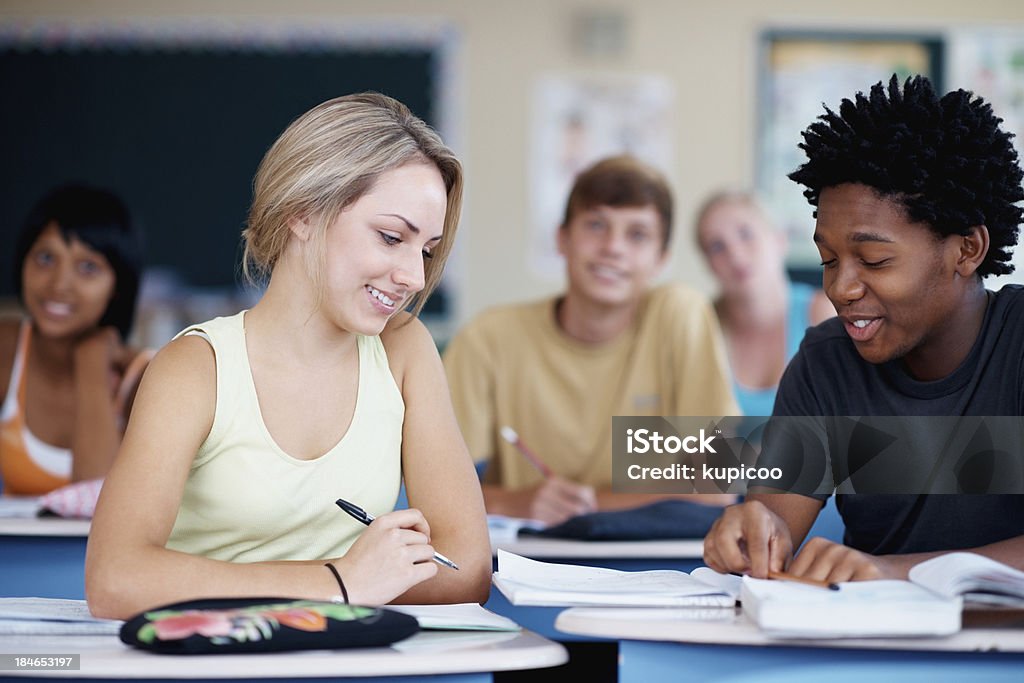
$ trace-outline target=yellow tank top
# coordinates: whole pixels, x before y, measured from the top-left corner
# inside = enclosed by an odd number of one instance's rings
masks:
[[[246,351],[243,312],[188,328],[178,335],[199,333],[210,342],[216,357],[216,407],[212,430],[196,455],[187,478],[178,514],[166,548],[233,562],[327,559],[342,556],[365,528],[334,505],[337,498],[349,500],[377,517],[394,509],[401,480],[401,444],[405,404],[392,375],[380,337],[357,337],[359,375],[357,400],[351,423],[344,437],[328,452],[312,461],[289,457],[273,440],[262,419]]]

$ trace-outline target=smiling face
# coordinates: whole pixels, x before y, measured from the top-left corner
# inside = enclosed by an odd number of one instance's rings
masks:
[[[430,163],[409,163],[381,174],[374,186],[339,214],[325,234],[326,289],[321,308],[342,329],[365,335],[379,335],[389,318],[408,304],[409,298],[424,288],[424,262],[443,236],[447,199],[445,185],[437,168]]]
[[[956,235],[944,238],[937,235],[925,224],[912,222],[898,202],[879,196],[871,187],[855,184],[844,184],[821,191],[814,238],[824,265],[823,287],[861,356],[872,364],[902,358],[913,375],[921,379],[935,379],[951,368],[936,369],[935,358],[942,358],[945,348],[961,348],[965,316],[960,308],[964,279],[957,274],[957,266],[962,238]]]
[[[639,302],[664,264],[666,254],[663,248],[663,230],[660,216],[652,205],[637,207],[622,207],[600,206],[578,210],[558,234],[559,251],[566,259],[568,278],[568,296],[575,296],[592,304],[607,306],[634,305]]]
[[[22,266],[22,294],[25,305],[38,330],[46,337],[76,337],[95,328],[105,312],[113,296],[116,278],[113,268],[105,257],[75,237],[65,240],[56,223],[50,223],[41,233],[29,250]]]
[[[784,238],[773,230],[762,213],[749,202],[725,199],[715,204],[705,211],[697,227],[700,244],[709,265],[725,295],[744,294],[764,285],[771,277],[777,277],[783,268]]]

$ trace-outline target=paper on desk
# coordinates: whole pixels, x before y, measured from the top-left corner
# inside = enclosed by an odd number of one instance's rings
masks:
[[[42,598],[0,598],[0,634],[11,635],[118,634],[122,622],[117,620],[97,619],[91,615],[84,600],[77,600]]]
[[[517,540],[520,529],[526,528],[533,529],[542,529],[546,526],[542,521],[523,518],[511,517],[501,515],[487,514],[487,520],[489,536],[492,542],[508,542]]]
[[[44,512],[67,518],[92,519],[99,494],[104,480],[100,478],[73,482],[57,488],[40,497],[13,496],[0,496],[0,517],[13,518],[35,518]]]
[[[0,496],[0,518],[32,518],[37,517],[41,506],[38,497]]]
[[[734,574],[720,573],[706,566],[702,566],[695,569],[690,572],[690,576],[695,579],[710,586],[714,586],[726,594],[736,598],[740,595],[742,583],[742,577]]]
[[[415,617],[419,622],[421,629],[432,630],[468,630],[491,631],[518,631],[522,628],[510,619],[492,612],[476,603],[424,605],[389,605],[388,609],[402,612]]]
[[[424,630],[389,646],[393,649],[402,652],[430,652],[447,651],[496,645],[520,637],[519,632],[501,631],[454,631]]]
[[[539,562],[499,549],[497,554],[499,571],[493,577],[494,583],[514,605],[536,605],[681,606],[732,607],[735,599],[725,592],[679,571],[667,570],[628,572],[596,567]]]

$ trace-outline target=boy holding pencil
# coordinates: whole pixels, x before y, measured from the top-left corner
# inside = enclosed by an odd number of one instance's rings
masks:
[[[985,288],[982,278],[1011,272],[1010,250],[1016,245],[1024,197],[1017,155],[989,104],[962,89],[939,97],[925,77],[910,78],[902,88],[894,75],[887,88],[880,84],[820,117],[803,135],[807,162],[791,175],[816,210],[814,240],[822,256],[824,290],[839,316],[809,330],[782,380],[773,413],[779,416],[1024,416],[1024,288],[1009,284],[996,293]],[[751,494],[744,503],[727,509],[705,540],[705,562],[718,571],[746,572],[758,578],[787,567],[791,574],[831,582],[883,578],[905,578],[911,566],[947,551],[966,549],[1024,569],[1024,495],[930,495],[839,495],[836,502],[847,526],[844,546],[814,537],[792,558],[824,503],[820,498],[791,493]],[[787,454],[766,445],[760,465],[783,462]]]
[[[737,413],[715,314],[703,296],[681,285],[651,286],[666,261],[672,226],[672,197],[666,181],[656,170],[629,156],[606,158],[580,173],[574,184],[557,237],[559,250],[565,258],[568,285],[565,293],[552,299],[491,309],[473,320],[449,343],[444,359],[458,421],[473,457],[488,461],[483,488],[489,513],[534,518],[553,525],[573,516],[599,510],[632,507],[653,501],[655,496],[611,493],[611,417],[618,415],[733,415]],[[693,494],[697,502],[720,505],[733,501],[732,496]]]

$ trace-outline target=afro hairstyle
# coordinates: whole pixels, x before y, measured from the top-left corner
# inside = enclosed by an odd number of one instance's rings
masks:
[[[881,81],[871,87],[869,96],[859,92],[852,101],[844,98],[837,113],[828,108],[803,132],[800,146],[809,160],[787,177],[806,188],[803,193],[812,206],[817,207],[822,189],[850,182],[869,186],[881,196],[901,204],[911,220],[927,224],[938,236],[967,235],[973,226],[987,226],[991,248],[977,271],[980,277],[1012,273],[1011,250],[1016,245],[1023,210],[1015,204],[1024,198],[1018,155],[1011,143],[1013,135],[1000,129],[1001,120],[984,100],[962,89],[938,97],[929,79],[918,75],[907,79],[902,89],[895,73],[886,88]]]

